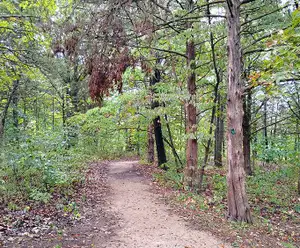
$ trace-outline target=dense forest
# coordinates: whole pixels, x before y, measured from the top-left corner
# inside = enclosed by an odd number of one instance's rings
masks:
[[[223,219],[234,222],[251,223],[263,222],[272,225],[272,217],[277,216],[282,226],[293,226],[286,236],[285,243],[293,247],[299,243],[296,228],[299,224],[300,210],[300,12],[298,0],[91,0],[1,0],[0,6],[0,226],[12,225],[6,215],[21,210],[52,203],[59,195],[67,199],[75,189],[84,185],[89,162],[135,156],[146,166],[153,165],[162,169],[154,175],[154,180],[164,187],[170,187],[181,193],[180,200],[186,203],[186,199],[202,210],[210,209],[221,214]],[[72,204],[66,200],[66,207]]]

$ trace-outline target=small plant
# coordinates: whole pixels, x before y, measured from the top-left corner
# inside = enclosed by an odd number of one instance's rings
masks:
[[[48,203],[51,197],[51,194],[47,192],[40,192],[36,189],[33,189],[29,196],[30,198],[31,199],[35,201],[46,203]]]

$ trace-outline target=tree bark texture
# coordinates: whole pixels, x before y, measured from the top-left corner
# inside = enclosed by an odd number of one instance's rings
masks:
[[[227,191],[228,207],[228,219],[234,221],[252,222],[249,205],[246,193],[244,164],[243,143],[243,132],[242,128],[243,118],[243,98],[242,100],[243,91],[241,75],[242,69],[242,56],[240,40],[240,0],[227,0],[227,13],[228,35],[228,81],[227,104],[227,121],[228,125],[227,130],[227,164],[228,168],[227,179],[228,193]]]
[[[154,139],[153,135],[154,131],[154,127],[152,123],[150,125],[149,123],[148,130],[148,143],[147,148],[148,150],[147,155],[147,159],[148,163],[152,164],[154,161]]]
[[[186,111],[187,115],[186,126],[187,124],[186,131],[188,137],[186,149],[186,160],[187,162],[184,177],[185,185],[192,189],[196,187],[195,183],[198,159],[198,147],[196,135],[197,127],[197,113],[195,104],[196,96],[196,86],[194,69],[195,51],[195,47],[194,43],[191,39],[190,41],[188,41],[186,46],[187,54],[187,68],[191,71],[188,77],[187,86],[189,94],[189,100],[186,105]]]

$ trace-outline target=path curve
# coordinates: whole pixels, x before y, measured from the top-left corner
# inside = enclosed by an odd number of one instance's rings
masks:
[[[160,200],[158,196],[151,192],[150,182],[146,180],[135,168],[139,161],[115,161],[109,163],[108,183],[111,188],[111,194],[108,199],[109,203],[109,210],[119,216],[119,230],[116,230],[115,236],[108,240],[103,244],[101,240],[95,240],[95,247],[124,248],[122,247],[135,248],[153,248],[157,247],[166,248],[196,248],[225,247],[224,243],[209,234],[198,230],[193,230],[183,219],[172,213],[164,203]]]

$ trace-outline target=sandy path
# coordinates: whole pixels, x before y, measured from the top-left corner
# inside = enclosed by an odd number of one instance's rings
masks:
[[[170,248],[180,247],[185,248],[218,247],[224,247],[222,242],[207,233],[194,230],[187,226],[184,220],[173,214],[171,212],[154,193],[151,193],[149,183],[135,170],[134,166],[138,161],[121,161],[117,162],[111,162],[109,166],[108,181],[112,193],[109,197],[110,206],[108,211],[111,211],[117,214],[120,220],[119,229],[115,231],[116,235],[102,244],[103,239],[95,240],[95,247],[106,247],[113,248],[117,247],[140,248],[153,248],[155,247]]]

